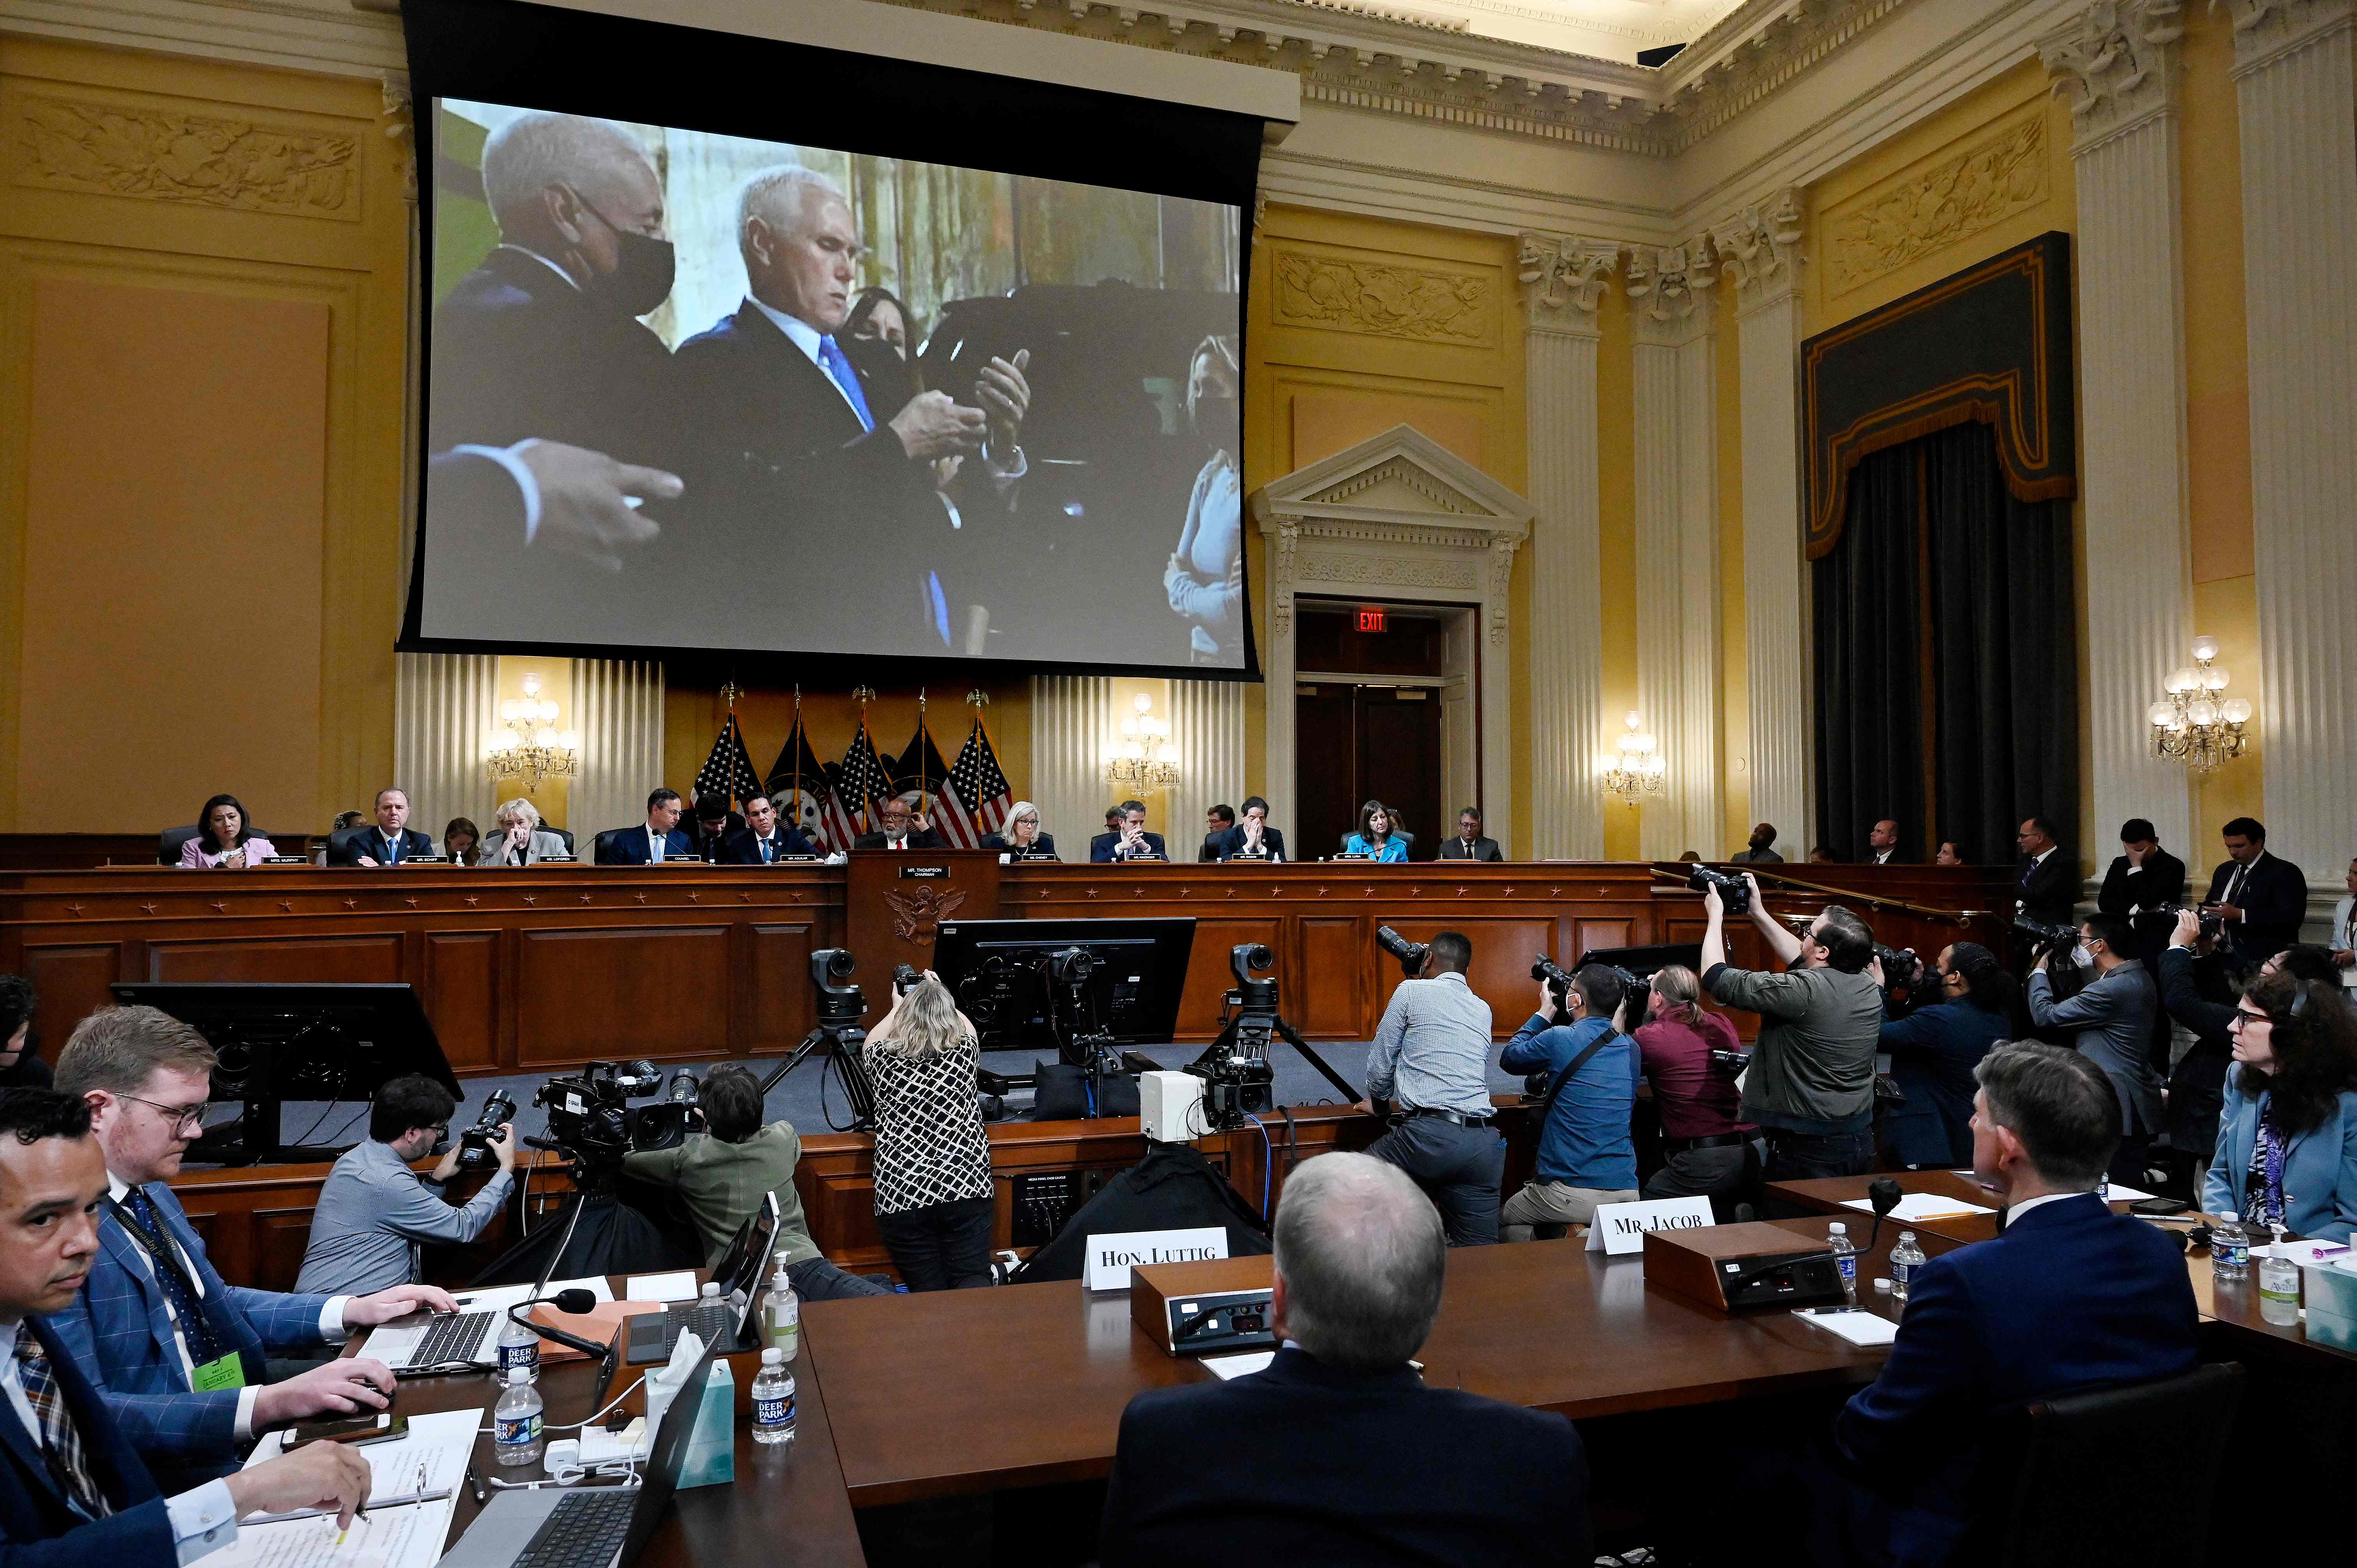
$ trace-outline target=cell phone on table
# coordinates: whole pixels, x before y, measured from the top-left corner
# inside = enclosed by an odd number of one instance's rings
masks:
[[[286,1453],[314,1442],[335,1442],[355,1446],[401,1439],[408,1435],[406,1416],[389,1416],[383,1412],[339,1420],[298,1423],[290,1428],[283,1448]]]
[[[2129,1212],[2136,1215],[2152,1217],[2169,1217],[2189,1212],[2191,1205],[2173,1198],[2155,1197],[2136,1201],[2129,1205]]]

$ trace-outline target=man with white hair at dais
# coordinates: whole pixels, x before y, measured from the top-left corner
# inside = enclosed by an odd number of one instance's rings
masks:
[[[1449,1253],[1440,1216],[1405,1171],[1368,1155],[1338,1152],[1305,1161],[1286,1180],[1275,1224],[1271,1326],[1282,1347],[1261,1372],[1148,1391],[1133,1399],[1123,1416],[1099,1541],[1103,1568],[1183,1568],[1234,1562],[1565,1565],[1590,1562],[1587,1473],[1581,1440],[1566,1418],[1425,1383],[1415,1362],[1438,1312]]]

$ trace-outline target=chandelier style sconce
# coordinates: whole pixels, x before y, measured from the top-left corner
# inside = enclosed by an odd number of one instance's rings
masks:
[[[1615,738],[1618,759],[1603,775],[1603,787],[1607,794],[1616,797],[1633,809],[1643,796],[1666,794],[1665,764],[1658,753],[1656,738],[1643,731],[1641,713],[1632,709],[1624,715],[1624,733]]]
[[[486,758],[486,769],[494,782],[512,778],[520,779],[525,795],[533,795],[541,781],[574,778],[578,772],[579,737],[577,732],[554,728],[561,711],[556,701],[538,697],[542,683],[538,674],[526,674],[522,681],[523,698],[503,700],[499,705],[499,718],[513,736],[511,744],[490,750]]]
[[[1103,779],[1112,783],[1147,789],[1175,785],[1179,779],[1178,753],[1170,741],[1170,725],[1152,714],[1153,699],[1142,692],[1133,699],[1133,714],[1123,719],[1118,726],[1121,741],[1107,748],[1102,759]]]
[[[2214,638],[2201,637],[2192,642],[2193,664],[2175,671],[2165,682],[2166,696],[2151,704],[2147,715],[2151,727],[2154,757],[2181,762],[2193,772],[2208,772],[2244,754],[2248,743],[2246,725],[2254,712],[2250,701],[2240,697],[2222,700],[2219,695],[2230,683],[2229,671],[2213,667],[2219,646]]]

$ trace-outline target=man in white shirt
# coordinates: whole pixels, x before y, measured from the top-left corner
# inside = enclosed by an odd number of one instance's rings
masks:
[[[358,1327],[377,1325],[417,1309],[455,1310],[451,1296],[433,1285],[404,1284],[366,1296],[287,1294],[229,1285],[215,1270],[167,1183],[199,1133],[216,1057],[195,1029],[151,1007],[116,1007],[92,1014],[77,1027],[57,1063],[57,1087],[90,1105],[93,1137],[104,1154],[108,1180],[98,1252],[82,1289],[51,1326],[92,1380],[125,1437],[150,1464],[201,1474],[225,1468],[255,1434],[308,1417],[382,1410],[394,1381],[384,1363],[366,1357],[339,1358],[278,1383],[263,1384],[266,1354],[316,1354]]]
[[[91,1562],[148,1565],[188,1564],[235,1541],[240,1514],[317,1507],[347,1524],[371,1485],[367,1461],[345,1444],[322,1443],[166,1498],[122,1434],[83,1368],[44,1316],[70,1306],[98,1258],[108,1175],[86,1103],[45,1089],[0,1091],[0,1326],[11,1347],[0,1359],[0,1532],[13,1563],[33,1568]]]
[[[659,865],[694,854],[687,834],[676,828],[683,811],[680,795],[665,787],[651,791],[648,799],[646,820],[640,829],[617,829],[601,836],[597,848],[597,860],[604,865]]]

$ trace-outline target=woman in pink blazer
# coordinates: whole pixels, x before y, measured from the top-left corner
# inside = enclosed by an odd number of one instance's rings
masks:
[[[269,841],[252,832],[241,803],[233,796],[220,794],[208,800],[200,816],[201,829],[198,836],[185,843],[179,865],[183,868],[244,868],[261,864],[263,860],[278,853]]]

